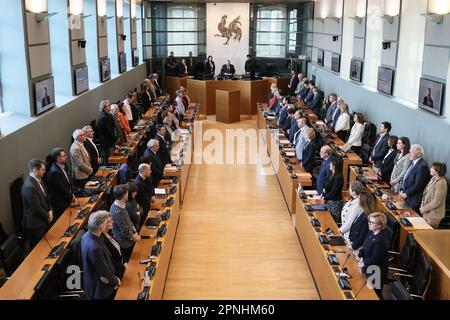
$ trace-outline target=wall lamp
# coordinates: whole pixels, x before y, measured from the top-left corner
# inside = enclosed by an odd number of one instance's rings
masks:
[[[43,21],[48,19],[53,16],[57,14],[56,12],[48,13],[50,12],[42,12],[38,13],[34,13],[36,21],[36,22],[41,23]]]
[[[334,21],[339,24],[341,20],[341,18],[339,17],[328,17],[325,19]]]
[[[320,18],[315,18],[313,19],[319,22],[324,23],[325,19],[326,18],[322,18],[318,17]]]
[[[393,24],[394,22],[394,20],[396,16],[384,15],[379,17],[381,17],[381,18],[390,24]]]
[[[128,17],[122,17],[124,16],[118,18],[120,19],[118,20],[123,21],[128,19]]]
[[[114,16],[109,16],[103,15],[105,16],[100,16],[100,21],[103,23],[107,20],[114,18]]]
[[[432,21],[436,23],[437,24],[442,24],[444,20],[444,18],[447,14],[428,13],[427,13],[421,15],[427,18],[427,19]]]

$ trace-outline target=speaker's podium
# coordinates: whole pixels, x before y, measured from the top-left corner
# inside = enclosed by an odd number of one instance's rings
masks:
[[[216,90],[216,121],[221,122],[227,123],[240,122],[240,91],[234,91]]]

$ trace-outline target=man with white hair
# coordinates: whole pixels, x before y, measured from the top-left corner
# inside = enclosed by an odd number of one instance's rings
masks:
[[[83,188],[85,184],[88,180],[90,176],[94,173],[90,163],[90,158],[89,154],[85,148],[84,143],[86,139],[84,132],[80,129],[76,129],[72,136],[74,140],[70,148],[70,157],[72,166],[72,170],[74,179],[74,185]]]
[[[120,111],[118,105],[116,104],[112,104],[111,107],[111,114],[114,121],[115,127],[118,137],[118,143],[119,145],[123,144],[127,142],[127,139],[124,130],[120,121],[118,115]]]
[[[151,179],[151,175],[152,173],[150,164],[145,163],[141,163],[138,168],[138,174],[134,180],[139,189],[136,198],[136,200],[141,207],[143,208],[143,212],[141,216],[140,226],[144,224],[149,212],[152,199],[154,195],[154,190],[153,185]]]
[[[164,166],[157,154],[159,147],[159,141],[155,139],[151,139],[147,144],[147,148],[144,153],[142,158],[141,156],[140,163],[146,163],[151,165],[152,177],[152,183],[154,187],[158,186],[160,181],[164,175]]]
[[[410,149],[410,158],[411,162],[407,171],[403,179],[402,186],[402,190],[400,193],[400,197],[404,199],[409,207],[410,207],[420,214],[420,207],[424,190],[428,183],[430,179],[429,168],[427,162],[423,158],[424,154],[424,150],[422,146],[417,144],[413,144]]]
[[[88,221],[88,231],[82,236],[81,243],[81,252],[83,267],[83,278],[84,288],[91,298],[97,300],[112,300],[117,290],[121,283],[115,272],[114,264],[106,246],[101,239],[101,235],[105,232],[110,214],[106,211],[98,211],[91,214]]]
[[[103,161],[103,160],[97,147],[93,139],[94,137],[94,131],[92,127],[90,126],[84,126],[82,129],[86,137],[86,139],[84,143],[84,146],[86,150],[89,154],[91,162],[91,166],[93,169],[94,174],[98,170],[99,164],[100,166]]]

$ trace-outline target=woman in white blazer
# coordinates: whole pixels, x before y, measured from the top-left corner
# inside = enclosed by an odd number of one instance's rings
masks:
[[[336,122],[335,129],[335,131],[339,138],[344,141],[346,140],[348,133],[350,129],[350,120],[349,109],[348,104],[344,103],[340,106],[341,110],[341,113]]]
[[[364,187],[360,181],[356,181],[350,184],[349,193],[352,199],[345,204],[342,210],[341,215],[341,220],[342,224],[339,230],[342,234],[347,242],[349,241],[349,237],[352,224],[358,216],[362,209],[361,209],[359,197],[364,189]]]
[[[350,136],[347,142],[348,145],[350,145],[352,150],[356,152],[362,150],[362,138],[364,131],[364,118],[362,113],[356,113],[354,117],[354,122],[355,122],[351,130]]]

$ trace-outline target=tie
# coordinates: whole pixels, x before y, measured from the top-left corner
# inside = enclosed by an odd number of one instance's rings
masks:
[[[410,173],[412,170],[414,166],[414,162],[411,162],[411,163],[403,179],[402,185],[404,186],[407,178]]]
[[[46,191],[42,183],[42,180],[40,179],[39,178],[38,183],[46,199],[48,200],[47,192]]]
[[[373,154],[374,156],[375,152],[375,151],[378,145],[382,139],[382,136],[380,135],[376,142],[375,146],[374,147],[372,155]]]

